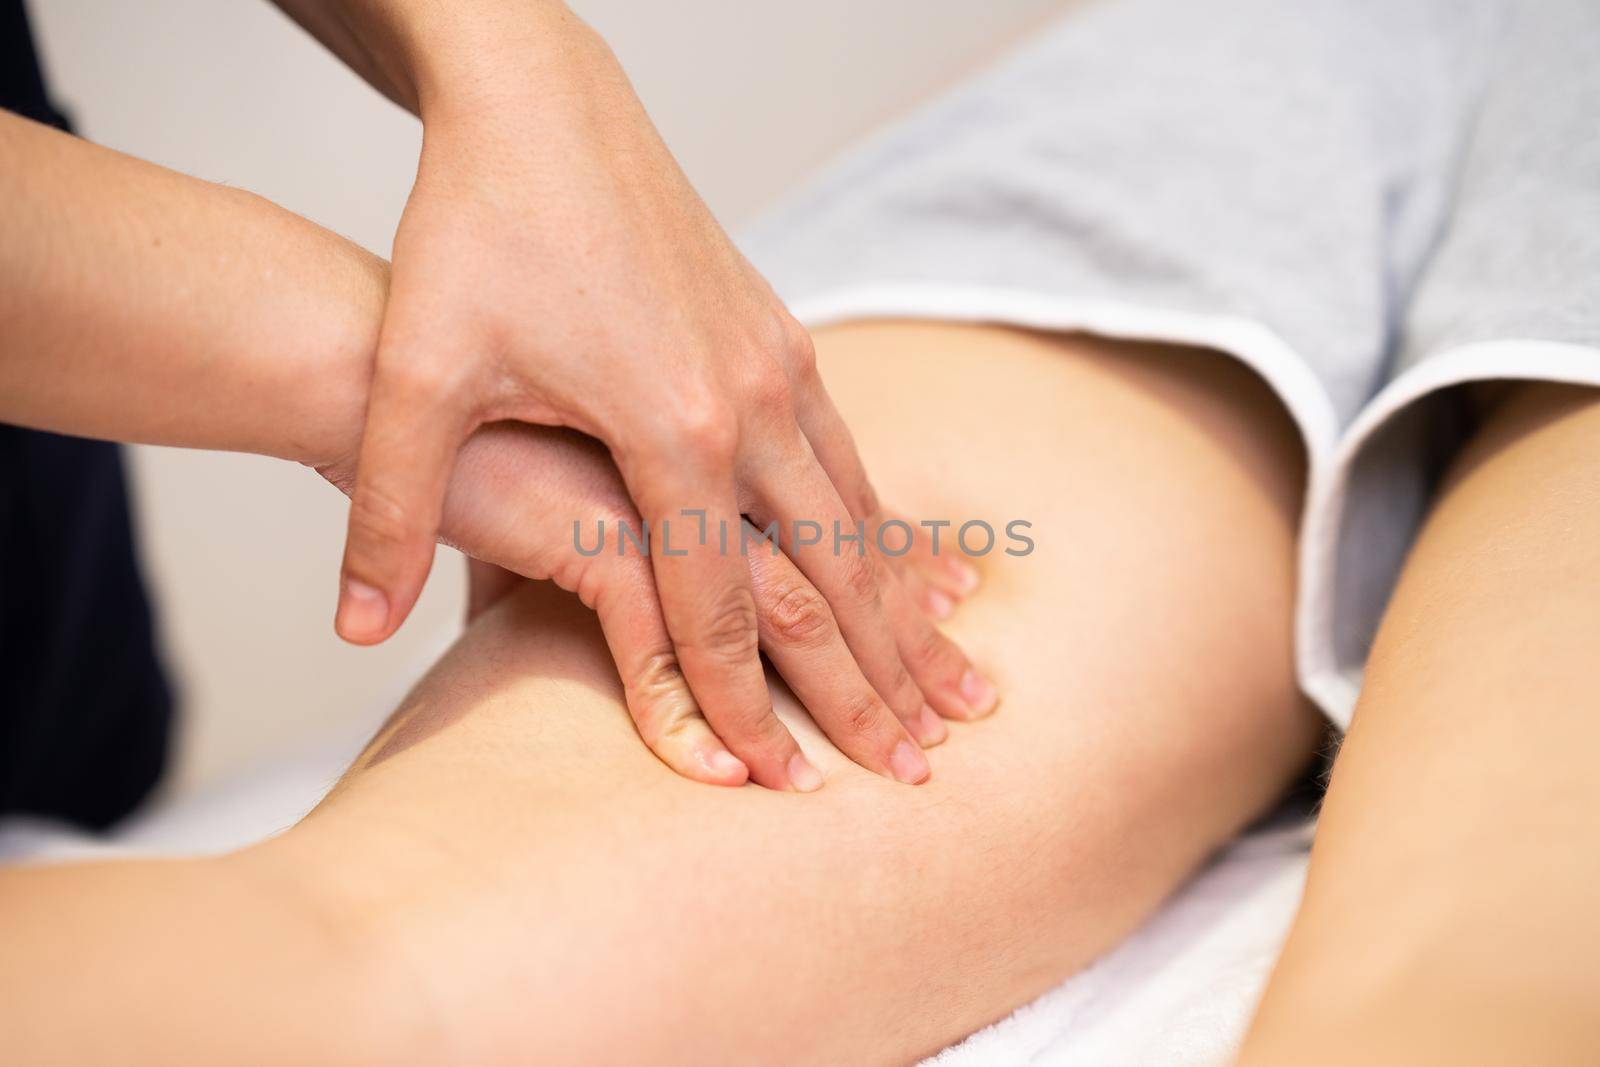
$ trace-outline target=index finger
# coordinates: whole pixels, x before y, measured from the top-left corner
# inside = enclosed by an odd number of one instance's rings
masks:
[[[745,560],[725,548],[728,531],[738,537],[740,516],[732,488],[731,453],[715,448],[679,453],[688,463],[651,461],[619,467],[649,531],[643,535],[652,563],[663,616],[685,678],[703,715],[724,743],[749,769],[751,780],[770,788],[812,791],[823,781],[774,711],[760,660],[755,603]]]

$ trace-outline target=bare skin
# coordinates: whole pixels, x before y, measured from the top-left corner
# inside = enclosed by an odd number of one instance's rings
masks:
[[[890,644],[867,650],[858,635],[885,629],[865,598],[850,615],[792,610],[797,571],[751,569],[752,627],[839,748],[780,690],[778,729],[761,706],[727,735],[763,733],[760,781],[794,787],[793,737],[832,784],[817,797],[703,788],[667,771],[733,784],[749,771],[715,767],[721,746],[670,658],[675,648],[649,570],[573,566],[531,517],[584,503],[606,515],[632,505],[605,453],[558,435],[494,426],[470,436],[444,494],[441,531],[488,560],[571,588],[601,620],[547,587],[525,589],[489,611],[419,689],[315,816],[271,843],[219,860],[111,863],[0,874],[0,1017],[16,1062],[523,1062],[529,1059],[900,1061],[934,1050],[1035,995],[1119,939],[1292,776],[1317,730],[1289,682],[1288,606],[1299,465],[1291,431],[1261,385],[1219,357],[973,329],[900,325],[843,329],[823,340],[822,366],[876,476],[908,513],[1032,521],[1037,553],[985,561],[986,590],[952,628],[1013,693],[1003,715],[933,751],[937,785],[905,791],[844,758],[908,781],[889,757],[904,730],[925,746],[944,739],[908,694],[959,720],[984,715],[962,692],[967,660],[902,609]],[[1593,751],[1597,403],[1583,392],[1531,387],[1506,406],[1458,468],[1397,593],[1324,822],[1304,914],[1264,1003],[1245,1062],[1590,1062],[1599,1043],[1591,1011],[1598,938],[1587,898],[1599,871],[1586,754]],[[6,214],[0,220],[0,416],[71,432],[264,452],[301,460],[350,489],[389,278],[388,266],[255,198],[160,171],[0,115]],[[472,247],[421,223],[451,217],[450,139],[436,122],[408,255],[426,280],[434,247]],[[620,74],[582,30],[567,40],[633,131],[653,151]],[[899,692],[852,733],[866,670]],[[729,259],[730,284],[789,328]],[[467,403],[460,436],[483,417],[534,412]],[[794,338],[756,345],[807,355]],[[688,212],[712,246],[715,223]],[[398,626],[399,607],[364,637]]]
[[[357,644],[384,641],[407,617],[431,566],[436,538],[451,536],[444,504],[458,457],[481,425],[507,419],[580,430],[605,444],[628,487],[627,497],[658,531],[690,508],[719,521],[876,523],[880,505],[848,431],[818,376],[810,337],[731,243],[670,156],[606,43],[558,0],[282,0],[284,8],[377,88],[419,115],[425,132],[415,185],[400,224],[372,348],[330,370],[358,372],[360,414],[332,421],[361,435],[345,486],[352,498],[335,629]],[[310,346],[283,359],[261,359],[260,336],[290,334],[347,293],[314,283],[341,272],[338,258],[309,263],[310,277],[284,273],[324,242],[310,223],[289,224],[264,204],[82,148],[7,113],[0,116],[0,381],[17,392],[0,399],[0,416],[81,435],[131,421],[122,409],[135,406],[162,437],[233,440],[276,455],[274,421],[292,421],[292,407],[265,402],[286,388],[316,387],[341,404],[349,384],[306,364]],[[659,556],[649,570],[652,650],[637,638],[627,657],[670,663],[648,703],[630,686],[630,709],[664,761],[699,781],[811,791],[821,780],[768,706],[749,568],[680,536],[681,555]],[[971,587],[971,571],[958,572],[953,589],[874,554],[837,556],[787,540],[786,556],[824,598],[861,682],[811,706],[830,739],[864,766],[911,786],[930,774],[920,746],[933,742],[958,696],[915,655],[926,628],[907,607],[945,605]],[[244,278],[255,283],[238,300],[204,300]],[[195,343],[220,327],[244,328],[211,350]],[[221,410],[242,407],[249,435],[232,432]],[[114,369],[102,385],[86,384],[85,363]],[[110,399],[85,413],[78,391]],[[471,572],[475,586],[494,581],[483,562]],[[368,291],[349,294],[359,314]]]
[[[1593,755],[1600,744],[1600,689],[1595,673],[1600,637],[1600,395],[1578,387],[1518,386],[1457,462],[1406,567],[1375,644],[1352,729],[1341,751],[1316,840],[1304,902],[1241,1059],[1241,1064],[1592,1064],[1600,1054],[1600,925],[1593,906],[1600,879],[1600,837]]]
[[[363,424],[389,288],[389,265],[338,237],[252,194],[186,177],[0,111],[0,419],[65,433],[127,441],[260,452],[313,466],[348,492],[355,488]],[[481,563],[579,590],[600,615],[641,736],[662,760],[689,778],[738,786],[750,775],[707,724],[686,681],[649,562],[581,559],[573,548],[572,520],[640,520],[625,485],[572,470],[552,444],[523,457],[539,475],[514,496],[491,494],[484,482],[513,476],[469,462],[455,465],[481,472],[473,486],[453,477],[440,533]],[[901,560],[882,603],[924,698],[903,731],[860,666],[840,616],[827,599],[833,656],[789,661],[785,674],[806,686],[808,704],[844,751],[907,784],[925,780],[930,770],[919,749],[945,737],[941,717],[968,719],[990,712],[999,699],[991,684],[967,685],[970,666],[952,643],[936,643],[928,609],[935,589],[946,589],[942,615],[972,586],[971,568],[954,555],[931,561],[925,553]],[[779,742],[788,736],[766,712],[764,695],[741,725]],[[465,443],[465,453],[482,453],[488,430]],[[800,785],[816,789],[821,779],[812,772]],[[796,570],[787,556],[778,569]]]
[[[924,788],[909,791],[844,760],[781,690],[776,706],[829,780],[815,795],[710,788],[675,775],[638,743],[599,630],[574,599],[538,584],[484,613],[315,814],[279,838],[233,857],[168,865],[116,865],[0,875],[8,1054],[21,1063],[114,1047],[125,1062],[215,1052],[358,1061],[363,1051],[434,1064],[645,1059],[663,1062],[902,1062],[933,1051],[1035,996],[1125,936],[1211,851],[1269,803],[1305,762],[1319,729],[1293,688],[1290,649],[1293,531],[1302,478],[1291,428],[1263,386],[1223,357],[976,328],[871,325],[827,332],[819,345],[829,383],[888,492],[918,514],[1033,521],[1034,554],[983,559],[984,584],[951,625],[1009,691],[1002,711],[928,752],[937,772]],[[62,1015],[89,996],[124,1020],[67,1028]],[[216,1016],[186,1010],[184,1026],[169,1025],[184,990],[199,983]],[[154,958],[125,950],[165,924],[176,932]],[[493,448],[537,447],[517,429]],[[916,401],[887,408],[878,400],[889,387]],[[32,964],[45,955],[74,962],[44,973]],[[207,944],[187,946],[185,929],[203,930]]]
[[[348,641],[382,642],[404,621],[426,579],[457,454],[476,429],[497,419],[575,428],[605,444],[635,506],[657,532],[700,511],[713,530],[750,516],[758,526],[880,522],[879,502],[850,433],[818,375],[811,338],[727,237],[672,158],[606,43],[560,0],[280,0],[281,6],[373,85],[421,117],[424,134],[416,181],[396,235],[393,270],[354,481],[336,628]],[[658,554],[651,572],[675,661],[694,699],[673,727],[716,757],[678,765],[684,774],[728,785],[747,777],[770,788],[811,790],[820,780],[771,710],[758,655],[758,608],[748,566],[696,540],[681,539],[677,555]],[[819,592],[876,701],[810,705],[830,739],[864,766],[911,785],[927,779],[924,723],[939,714],[938,679],[918,674],[916,630],[897,607],[916,596],[916,585],[877,553],[835,555],[787,538],[781,549]]]

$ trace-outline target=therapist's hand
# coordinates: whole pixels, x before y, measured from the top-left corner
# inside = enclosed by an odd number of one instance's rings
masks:
[[[442,536],[473,555],[472,609],[482,610],[523,576],[551,579],[595,609],[623,683],[626,703],[643,740],[667,764],[685,776],[715,784],[736,785],[757,774],[733,754],[703,714],[678,665],[648,560],[628,542],[618,551],[620,523],[638,529],[639,517],[612,461],[599,443],[569,431],[501,424],[481,428],[462,449],[446,495]],[[788,558],[756,545],[740,561],[750,575],[761,647],[835,746],[866,768],[914,782],[927,775],[926,760],[901,732],[857,664],[823,598]],[[992,711],[992,702],[974,706],[963,694],[971,663],[911,599],[897,573],[883,577],[885,611],[906,639],[905,657],[932,704],[907,725],[921,747],[939,743],[947,733],[941,718],[974,719]],[[822,783],[780,721],[769,740],[783,764],[784,780],[775,787],[809,789]],[[339,461],[321,468],[324,475],[348,492],[353,484],[353,461]],[[583,553],[574,547],[572,523],[581,523]],[[593,553],[600,522],[605,524],[605,549]]]
[[[411,5],[401,1],[386,8],[410,13],[396,54],[425,126],[419,172],[395,241],[393,274],[356,478],[336,626],[342,636],[358,643],[382,642],[408,615],[427,576],[445,490],[461,443],[481,424],[505,419],[576,428],[604,442],[653,537],[653,576],[672,649],[702,714],[758,783],[798,786],[788,763],[793,746],[773,713],[758,656],[757,604],[745,559],[721,550],[722,530],[736,544],[744,515],[763,528],[778,521],[790,560],[822,596],[853,659],[881,700],[847,709],[861,734],[909,737],[928,700],[901,657],[905,624],[885,609],[882,565],[872,552],[836,551],[832,536],[876,515],[877,503],[848,433],[816,374],[810,339],[730,242],[679,171],[605,44],[561,5],[539,2]],[[823,543],[807,549],[792,544],[796,521],[817,524]]]

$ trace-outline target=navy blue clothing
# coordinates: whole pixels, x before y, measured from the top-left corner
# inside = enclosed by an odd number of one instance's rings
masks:
[[[118,446],[0,424],[0,814],[26,813],[51,816],[93,828],[106,827],[131,811],[149,794],[165,767],[174,704],[158,655],[150,607],[139,573],[121,454]],[[65,130],[68,123],[49,100],[21,0],[0,0],[0,106]]]

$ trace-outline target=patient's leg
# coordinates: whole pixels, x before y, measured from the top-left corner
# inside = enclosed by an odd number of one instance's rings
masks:
[[[1246,1047],[1249,1064],[1592,1064],[1600,1061],[1600,913],[1600,806],[1594,765],[1600,729],[1600,399],[1593,390],[1532,385],[1507,400],[1458,464],[1415,548],[1378,635],[1352,729],[1340,755],[1318,833],[1305,900]]]
[[[1293,526],[1301,488],[1299,448],[1276,403],[1250,375],[1219,356],[971,328],[871,324],[820,335],[824,374],[887,501],[914,518],[990,521],[1030,520],[1037,551],[1019,559],[996,551],[980,561],[985,583],[950,627],[1004,688],[1002,708],[986,722],[952,725],[927,785],[909,789],[843,760],[786,698],[779,707],[829,780],[817,795],[709,788],[671,773],[637,740],[597,628],[574,600],[533,586],[486,614],[408,700],[396,724],[313,817],[267,849],[335,868],[328,887],[408,947],[402,961],[429,989],[445,1057],[481,1064],[529,1059],[860,1062],[902,1061],[940,1048],[1046,989],[1127,934],[1206,854],[1267,805],[1304,762],[1318,730],[1291,682],[1290,622]]]

